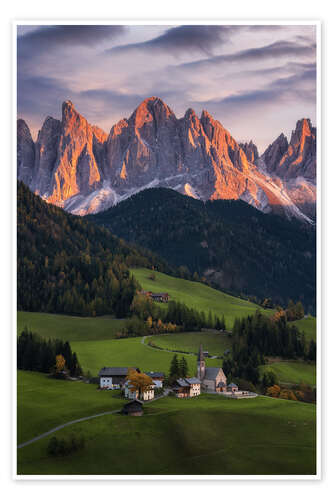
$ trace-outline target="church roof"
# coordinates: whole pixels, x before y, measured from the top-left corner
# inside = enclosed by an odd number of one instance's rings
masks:
[[[217,378],[218,374],[221,369],[222,368],[216,367],[206,367],[204,379],[213,380],[214,380]]]

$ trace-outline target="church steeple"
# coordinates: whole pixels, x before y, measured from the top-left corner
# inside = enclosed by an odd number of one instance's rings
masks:
[[[199,353],[198,351],[197,370],[197,378],[201,380],[203,380],[205,375],[205,361],[203,353],[203,349],[202,344],[200,344]]]

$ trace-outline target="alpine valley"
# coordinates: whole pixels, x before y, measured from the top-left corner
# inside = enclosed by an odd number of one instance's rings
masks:
[[[259,156],[257,148],[252,141],[245,144],[238,143],[225,128],[205,110],[199,118],[192,109],[188,109],[182,118],[177,118],[172,110],[159,98],[151,97],[144,100],[128,119],[122,119],[112,127],[109,135],[96,126],[92,125],[78,112],[70,100],[62,104],[62,120],[46,117],[35,143],[25,121],[19,118],[17,129],[17,144],[18,178],[43,199],[77,215],[94,214],[105,210],[147,188],[164,187],[203,201],[224,199],[242,200],[265,213],[272,212],[292,218],[296,218],[309,225],[313,225],[315,220],[316,194],[316,130],[308,119],[299,119],[289,141],[283,133]]]

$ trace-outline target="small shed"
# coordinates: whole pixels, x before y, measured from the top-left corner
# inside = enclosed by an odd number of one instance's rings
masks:
[[[135,400],[128,402],[130,403],[125,404],[122,410],[122,414],[132,416],[142,416],[143,414],[143,403],[136,399]]]

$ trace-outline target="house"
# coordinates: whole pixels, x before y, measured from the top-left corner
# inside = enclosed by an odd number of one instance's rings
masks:
[[[151,291],[147,291],[143,290],[139,292],[139,293],[148,297],[157,302],[161,302],[166,303],[169,301],[169,294],[165,292],[157,292],[155,293]]]
[[[167,293],[153,293],[152,292],[151,297],[154,301],[159,302],[167,303],[169,300],[169,294]]]
[[[234,393],[239,391],[238,386],[234,383],[229,383],[227,387],[227,391],[230,392]]]
[[[192,397],[200,395],[201,389],[201,384],[200,380],[195,377],[190,378],[177,379],[173,389],[177,397],[181,398],[185,398]]]
[[[227,386],[227,379],[224,373],[222,368],[216,367],[206,367],[206,364],[203,351],[202,345],[201,344],[198,352],[197,371],[197,377],[200,381],[202,385],[202,388],[212,392],[222,392],[223,388]]]
[[[125,382],[128,373],[129,367],[103,367],[99,373],[99,385],[101,389],[119,389]],[[139,372],[139,368],[132,368],[135,370]]]
[[[136,399],[132,401],[124,405],[124,406],[121,413],[125,415],[134,416],[142,416],[143,414],[143,403]]]
[[[156,389],[157,388],[161,388],[163,387],[163,383],[165,378],[165,374],[162,372],[156,372],[148,371],[150,372],[145,372],[146,375],[150,377],[154,381]]]
[[[146,401],[154,399],[154,397],[155,383],[144,391],[140,392],[139,390],[132,386],[130,381],[128,380],[127,380],[124,385],[124,394],[126,398],[136,400],[140,399]]]

